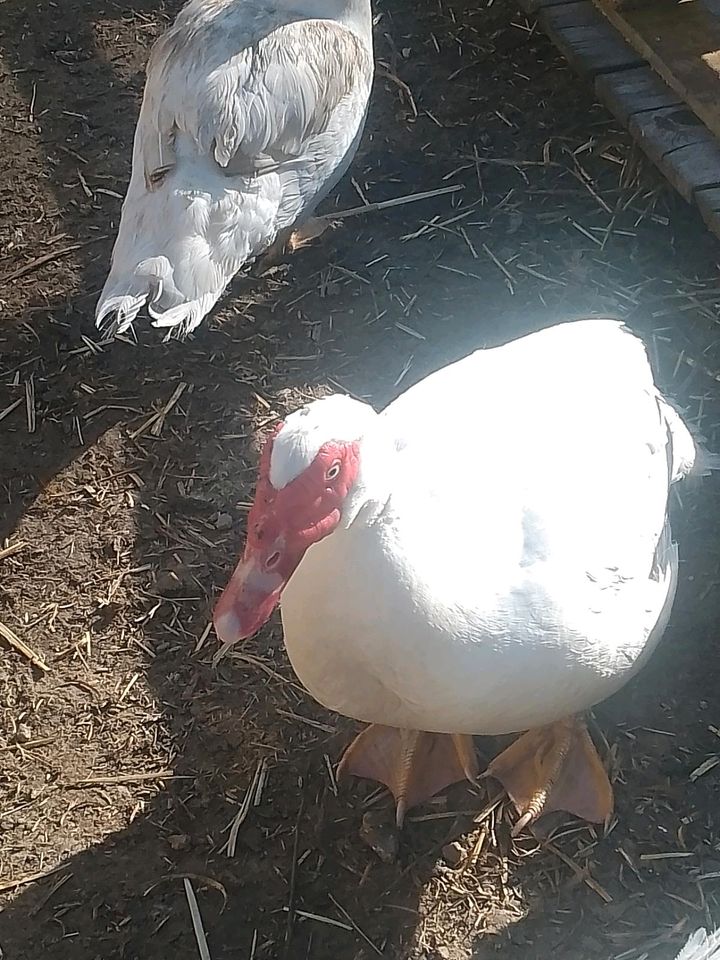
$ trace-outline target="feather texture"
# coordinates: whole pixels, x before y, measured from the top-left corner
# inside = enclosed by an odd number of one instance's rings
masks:
[[[717,930],[708,935],[705,929],[700,928],[690,936],[685,946],[678,955],[676,960],[720,960],[720,930]]]

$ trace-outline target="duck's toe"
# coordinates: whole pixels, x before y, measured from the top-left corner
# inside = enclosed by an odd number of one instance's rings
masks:
[[[477,774],[477,764],[471,737],[405,730],[374,724],[366,728],[345,751],[337,772],[338,779],[351,775],[377,781],[388,787],[396,802],[396,820],[398,828],[402,827],[406,811],[430,798],[451,784],[466,779],[474,780]]]
[[[520,816],[512,831],[514,836],[539,816],[555,811],[563,811],[590,822],[604,822],[613,810],[613,793],[607,774],[583,722],[575,717],[553,724],[528,731],[491,762],[484,776],[491,776],[502,783]]]

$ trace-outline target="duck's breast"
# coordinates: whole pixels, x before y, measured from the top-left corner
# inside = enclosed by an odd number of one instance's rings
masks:
[[[390,538],[367,528],[334,535],[309,550],[284,592],[281,606],[286,647],[295,672],[311,695],[329,709],[362,721],[444,732],[496,734],[513,732],[552,721],[595,704],[619,688],[641,664],[650,636],[644,625],[656,623],[671,586],[667,582],[654,585],[655,594],[641,585],[641,597],[601,589],[602,605],[597,604],[598,584],[582,574],[571,586],[569,602],[557,602],[557,572],[543,564],[502,566],[502,562],[478,564],[476,571],[454,567],[452,553],[444,553],[444,577],[433,576],[431,587],[419,578],[419,571],[399,561]],[[522,537],[522,528],[507,531],[507,544]]]

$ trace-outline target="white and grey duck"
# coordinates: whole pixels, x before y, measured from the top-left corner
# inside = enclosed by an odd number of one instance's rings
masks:
[[[191,0],[151,51],[142,106],[135,133],[131,177],[124,203],[108,276],[96,308],[97,325],[113,325],[118,332],[127,329],[145,306],[155,326],[169,328],[181,335],[195,329],[218,300],[234,275],[274,245],[298,246],[318,235],[326,223],[312,217],[317,204],[333,189],[352,161],[363,130],[373,74],[371,0]]]

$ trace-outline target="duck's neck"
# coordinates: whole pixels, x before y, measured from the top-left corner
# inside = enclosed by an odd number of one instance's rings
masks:
[[[355,521],[368,522],[382,512],[391,494],[395,472],[397,454],[393,439],[385,433],[383,421],[379,420],[373,426],[374,428],[359,441],[359,467],[356,479],[345,500],[341,523],[341,527],[348,529]]]

